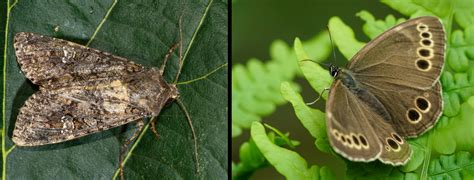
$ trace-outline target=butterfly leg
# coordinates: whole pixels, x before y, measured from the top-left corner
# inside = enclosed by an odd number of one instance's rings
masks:
[[[144,127],[144,122],[142,118],[141,120],[137,121],[136,125],[137,129],[134,133],[131,138],[127,139],[121,148],[120,153],[119,161],[120,165],[120,176],[122,180],[124,179],[123,170],[123,164],[124,156],[131,142],[132,142],[136,139],[143,129]]]
[[[330,89],[329,88],[325,88],[319,95],[317,99],[312,102],[308,103],[305,104],[309,106],[314,104],[318,101],[319,101],[325,91],[329,91]]]

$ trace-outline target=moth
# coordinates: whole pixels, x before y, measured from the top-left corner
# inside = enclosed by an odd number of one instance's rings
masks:
[[[419,136],[433,127],[441,114],[443,107],[441,87],[439,79],[444,65],[445,43],[445,32],[442,24],[439,19],[435,17],[425,16],[406,21],[388,30],[371,41],[356,54],[346,68],[330,67],[330,73],[335,79],[331,87],[326,105],[327,131],[330,143],[336,152],[350,160],[366,162],[378,159],[382,162],[393,165],[403,165],[410,159],[411,149],[405,138],[413,138]]]
[[[17,117],[12,139],[17,146],[34,146],[58,143],[70,140],[126,124],[147,116],[157,116],[165,104],[176,99],[179,95],[176,85],[167,83],[163,78],[163,69],[151,68],[146,68],[127,59],[113,55],[109,53],[86,47],[72,42],[27,32],[20,32],[14,36],[14,46],[18,62],[24,75],[34,84],[39,85],[39,91],[29,97],[21,108]]]

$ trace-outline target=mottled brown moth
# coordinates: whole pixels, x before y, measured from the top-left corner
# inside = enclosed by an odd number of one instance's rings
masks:
[[[57,143],[63,142],[126,124],[148,116],[157,116],[166,103],[175,100],[179,95],[176,85],[168,83],[163,79],[164,66],[160,68],[146,68],[130,60],[68,41],[26,32],[20,32],[14,36],[14,46],[18,62],[24,75],[34,84],[39,85],[40,90],[28,98],[20,110],[16,122],[12,139],[17,146],[33,146]]]

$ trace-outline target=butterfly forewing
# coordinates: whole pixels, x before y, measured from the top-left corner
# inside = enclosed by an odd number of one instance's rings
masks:
[[[421,17],[413,19],[396,26],[385,32],[370,42],[353,57],[347,69],[351,70],[356,78],[361,82],[365,81],[379,87],[394,89],[398,89],[401,87],[407,87],[421,89],[430,89],[438,79],[444,64],[445,36],[442,24],[436,17]]]
[[[381,151],[381,145],[369,121],[373,119],[380,119],[379,115],[370,113],[370,109],[356,97],[352,94],[347,89],[341,82],[340,80],[336,80],[332,86],[328,99],[326,113],[328,121],[327,125],[330,143],[335,150],[337,152],[345,157],[355,161],[369,161],[379,158]]]

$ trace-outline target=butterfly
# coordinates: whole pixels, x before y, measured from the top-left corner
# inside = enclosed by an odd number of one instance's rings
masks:
[[[335,151],[349,160],[367,162],[377,160],[387,164],[396,165],[405,165],[410,158],[411,153],[410,144],[404,139],[417,137],[431,129],[440,117],[443,108],[442,95],[442,90],[439,79],[444,65],[445,45],[445,32],[442,24],[437,17],[424,16],[409,20],[386,31],[371,41],[356,54],[346,68],[341,68],[331,65],[330,72],[334,79],[329,92],[328,99],[326,103],[327,131],[330,143]]]

